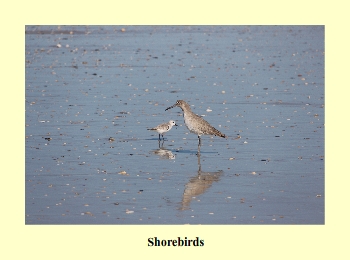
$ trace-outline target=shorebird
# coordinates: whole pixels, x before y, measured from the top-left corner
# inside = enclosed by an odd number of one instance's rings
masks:
[[[175,121],[171,120],[167,123],[164,123],[157,126],[153,128],[148,129],[146,130],[150,130],[157,131],[159,134],[159,141],[160,139],[160,135],[162,135],[164,141],[164,137],[163,134],[171,130],[172,126],[179,126],[177,125],[176,125]]]
[[[189,104],[182,100],[177,100],[175,104],[172,106],[167,108],[166,110],[176,107],[179,107],[183,110],[184,114],[184,118],[185,124],[189,131],[198,135],[199,145],[201,144],[201,140],[200,136],[203,135],[213,135],[221,137],[226,138],[226,136],[218,130],[216,129],[212,126],[205,120],[201,117],[197,115],[192,112],[190,107]]]

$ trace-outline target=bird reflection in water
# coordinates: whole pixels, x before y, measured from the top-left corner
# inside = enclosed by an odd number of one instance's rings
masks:
[[[163,143],[164,145],[164,139],[161,141],[162,140],[158,140],[159,148],[159,149],[151,151],[153,153],[159,156],[160,159],[175,159],[175,155],[170,151],[164,148]]]
[[[200,143],[198,146],[197,159],[198,157],[198,172],[197,176],[191,178],[187,184],[185,185],[185,189],[183,195],[181,206],[178,210],[186,210],[190,209],[190,206],[191,200],[200,195],[206,192],[208,188],[210,188],[213,182],[215,182],[219,181],[220,176],[223,172],[224,171],[220,170],[216,172],[202,172],[201,168],[200,157]]]

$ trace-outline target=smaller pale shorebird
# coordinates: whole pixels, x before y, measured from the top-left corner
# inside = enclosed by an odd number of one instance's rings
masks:
[[[200,136],[203,135],[213,135],[221,137],[226,138],[226,136],[212,126],[206,121],[201,117],[197,115],[192,112],[190,107],[189,104],[182,100],[177,100],[177,102],[172,106],[167,108],[166,110],[176,107],[180,107],[183,110],[184,114],[184,118],[185,124],[189,130],[189,131],[198,135],[199,142],[199,146],[201,144],[201,140]]]
[[[159,134],[159,141],[160,139],[160,135],[162,135],[164,141],[164,137],[163,134],[171,130],[172,126],[179,126],[177,125],[176,125],[175,121],[171,120],[167,123],[164,123],[157,126],[153,128],[148,129],[146,130],[150,130],[157,131]]]

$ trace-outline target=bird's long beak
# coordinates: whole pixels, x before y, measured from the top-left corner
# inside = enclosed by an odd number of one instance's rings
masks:
[[[166,112],[169,108],[170,109],[176,107],[176,104],[172,105],[172,106],[165,109]]]

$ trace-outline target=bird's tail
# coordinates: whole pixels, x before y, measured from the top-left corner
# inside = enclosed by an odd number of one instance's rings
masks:
[[[227,136],[219,131],[220,130],[215,129],[216,131],[215,130],[215,135],[223,138],[227,138]]]

